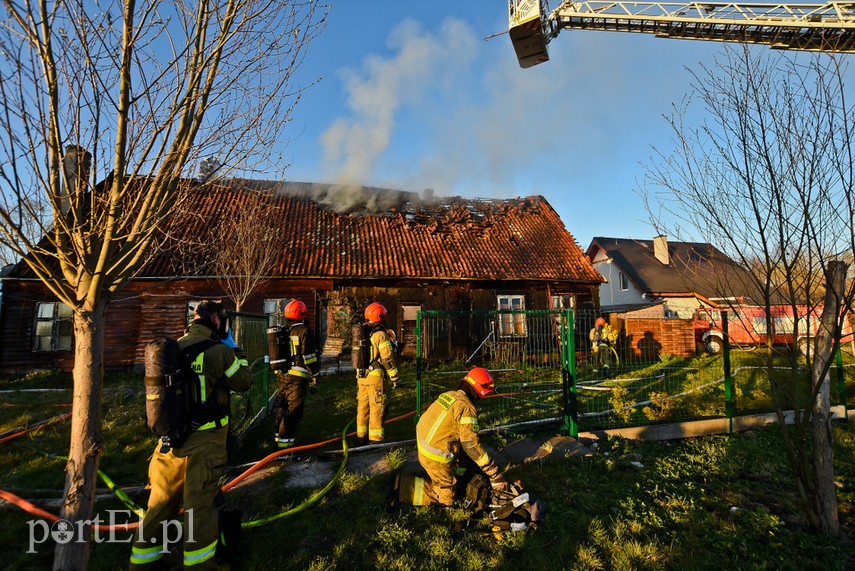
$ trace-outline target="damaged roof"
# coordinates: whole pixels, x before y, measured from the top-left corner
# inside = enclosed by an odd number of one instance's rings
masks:
[[[281,237],[281,251],[271,277],[298,278],[391,278],[478,280],[545,280],[597,284],[603,282],[549,203],[541,196],[507,199],[469,199],[458,197],[436,197],[394,190],[313,183],[279,182],[236,179],[204,184],[193,189],[187,215],[174,216],[168,231],[171,240],[186,241],[213,233],[234,221],[259,195],[273,207],[272,224]],[[203,249],[184,248],[192,253],[177,255],[178,248],[167,248],[148,263],[138,277],[154,277],[179,274],[194,275],[188,268],[197,268],[199,274],[211,274],[202,267]]]

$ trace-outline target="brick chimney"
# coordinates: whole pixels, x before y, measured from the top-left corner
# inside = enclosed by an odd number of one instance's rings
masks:
[[[70,209],[70,197],[75,194],[85,191],[91,167],[92,155],[84,149],[75,145],[70,145],[66,147],[66,153],[63,159],[63,166],[67,187],[64,193],[60,198],[61,210],[64,215]]]
[[[668,248],[667,237],[664,235],[659,235],[653,239],[654,255],[656,259],[664,265],[669,265],[670,259]]]

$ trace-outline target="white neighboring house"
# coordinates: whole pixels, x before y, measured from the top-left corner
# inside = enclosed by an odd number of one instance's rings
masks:
[[[751,299],[752,281],[748,273],[722,252],[709,243],[668,242],[667,237],[661,234],[650,241],[627,238],[595,237],[588,247],[586,253],[596,269],[607,281],[600,286],[599,298],[601,310],[605,312],[620,312],[649,308],[651,313],[670,318],[691,319],[697,307],[712,307],[730,300],[746,301]]]

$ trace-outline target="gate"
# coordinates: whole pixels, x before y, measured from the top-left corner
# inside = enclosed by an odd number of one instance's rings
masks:
[[[488,396],[479,403],[479,422],[482,428],[508,428],[551,424],[560,424],[562,430],[573,436],[579,434],[576,422],[575,363],[574,353],[577,342],[574,333],[572,310],[516,310],[450,311],[421,310],[416,317],[416,409],[419,413],[441,393],[455,388],[471,367],[479,365],[490,370],[495,380],[496,393]]]
[[[232,392],[231,430],[242,439],[266,414],[271,393],[269,360],[267,341],[268,316],[231,312],[229,316],[236,344],[246,351],[251,368],[253,379],[251,388],[244,393]]]

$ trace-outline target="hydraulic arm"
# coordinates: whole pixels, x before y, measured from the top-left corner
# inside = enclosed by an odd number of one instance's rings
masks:
[[[613,2],[596,0],[579,2],[564,1],[550,13],[546,0],[509,0],[509,33],[521,67],[526,68],[548,60],[547,44],[563,29],[581,29],[649,33],[658,37],[762,44],[778,49],[855,53],[855,2],[836,2],[817,4],[730,3],[722,2]]]

